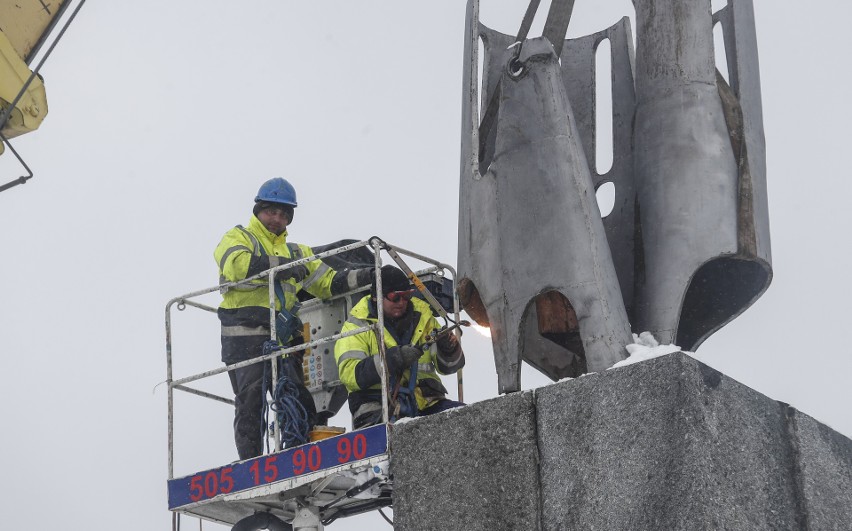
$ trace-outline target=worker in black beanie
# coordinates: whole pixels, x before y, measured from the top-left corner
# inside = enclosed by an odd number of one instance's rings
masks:
[[[440,328],[428,303],[413,296],[414,290],[404,272],[393,266],[384,266],[381,270],[382,295],[379,295],[374,279],[370,295],[363,297],[353,308],[341,332],[353,330],[378,321],[378,304],[382,304],[385,329],[384,337],[386,352],[388,386],[396,391],[399,407],[391,417],[401,417],[426,415],[465,405],[446,398],[447,391],[439,375],[453,374],[465,365],[464,355],[458,338],[451,333],[442,334],[435,343],[431,343],[432,332]],[[382,422],[381,373],[382,369],[376,332],[370,330],[339,339],[335,345],[335,354],[340,378],[349,392],[349,404],[353,419],[353,430]]]

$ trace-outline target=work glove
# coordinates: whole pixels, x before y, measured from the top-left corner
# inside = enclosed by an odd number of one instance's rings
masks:
[[[356,270],[356,282],[357,286],[350,286],[351,289],[354,289],[366,286],[372,285],[375,278],[375,269],[371,267],[369,268],[364,268]]]
[[[308,276],[309,271],[305,265],[299,265],[278,271],[275,278],[280,281],[284,281],[293,280],[298,283]]]
[[[440,351],[445,354],[452,354],[457,349],[459,345],[459,341],[455,334],[450,332],[438,338],[436,343]]]
[[[409,345],[397,346],[389,348],[386,352],[386,359],[389,373],[392,378],[397,378],[416,361],[418,360],[423,353],[420,349]]]

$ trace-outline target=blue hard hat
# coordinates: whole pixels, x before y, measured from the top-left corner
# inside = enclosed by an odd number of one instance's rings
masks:
[[[276,177],[265,182],[261,185],[255,198],[255,202],[263,201],[282,204],[297,207],[297,201],[295,189],[286,179],[280,177]]]

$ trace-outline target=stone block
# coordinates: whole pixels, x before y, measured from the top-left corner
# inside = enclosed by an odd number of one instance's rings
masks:
[[[852,530],[852,441],[810,417],[761,394],[680,352],[648,361],[563,382],[529,392],[512,394],[395,426],[392,437],[395,529],[407,530],[609,530]]]
[[[391,440],[392,450],[391,471],[394,477],[394,529],[406,531],[444,531],[448,530],[491,531],[498,529],[540,529],[539,517],[538,456],[532,392],[522,392],[501,397],[400,424],[394,425]]]
[[[653,529],[799,529],[795,504],[796,488],[792,469],[795,456],[788,439],[784,407],[684,354],[675,354],[540,389],[536,394],[543,498],[543,529],[603,529],[614,530]]]
[[[852,441],[827,426],[792,408],[789,408],[790,425],[795,436],[794,447],[798,455],[798,465],[797,470],[801,495],[800,509],[807,523],[807,529],[832,530],[852,530]]]

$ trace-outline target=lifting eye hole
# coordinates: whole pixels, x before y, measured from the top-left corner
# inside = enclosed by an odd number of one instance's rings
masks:
[[[526,69],[523,63],[516,59],[512,59],[507,66],[507,71],[510,77],[517,79],[521,77],[526,71]]]

